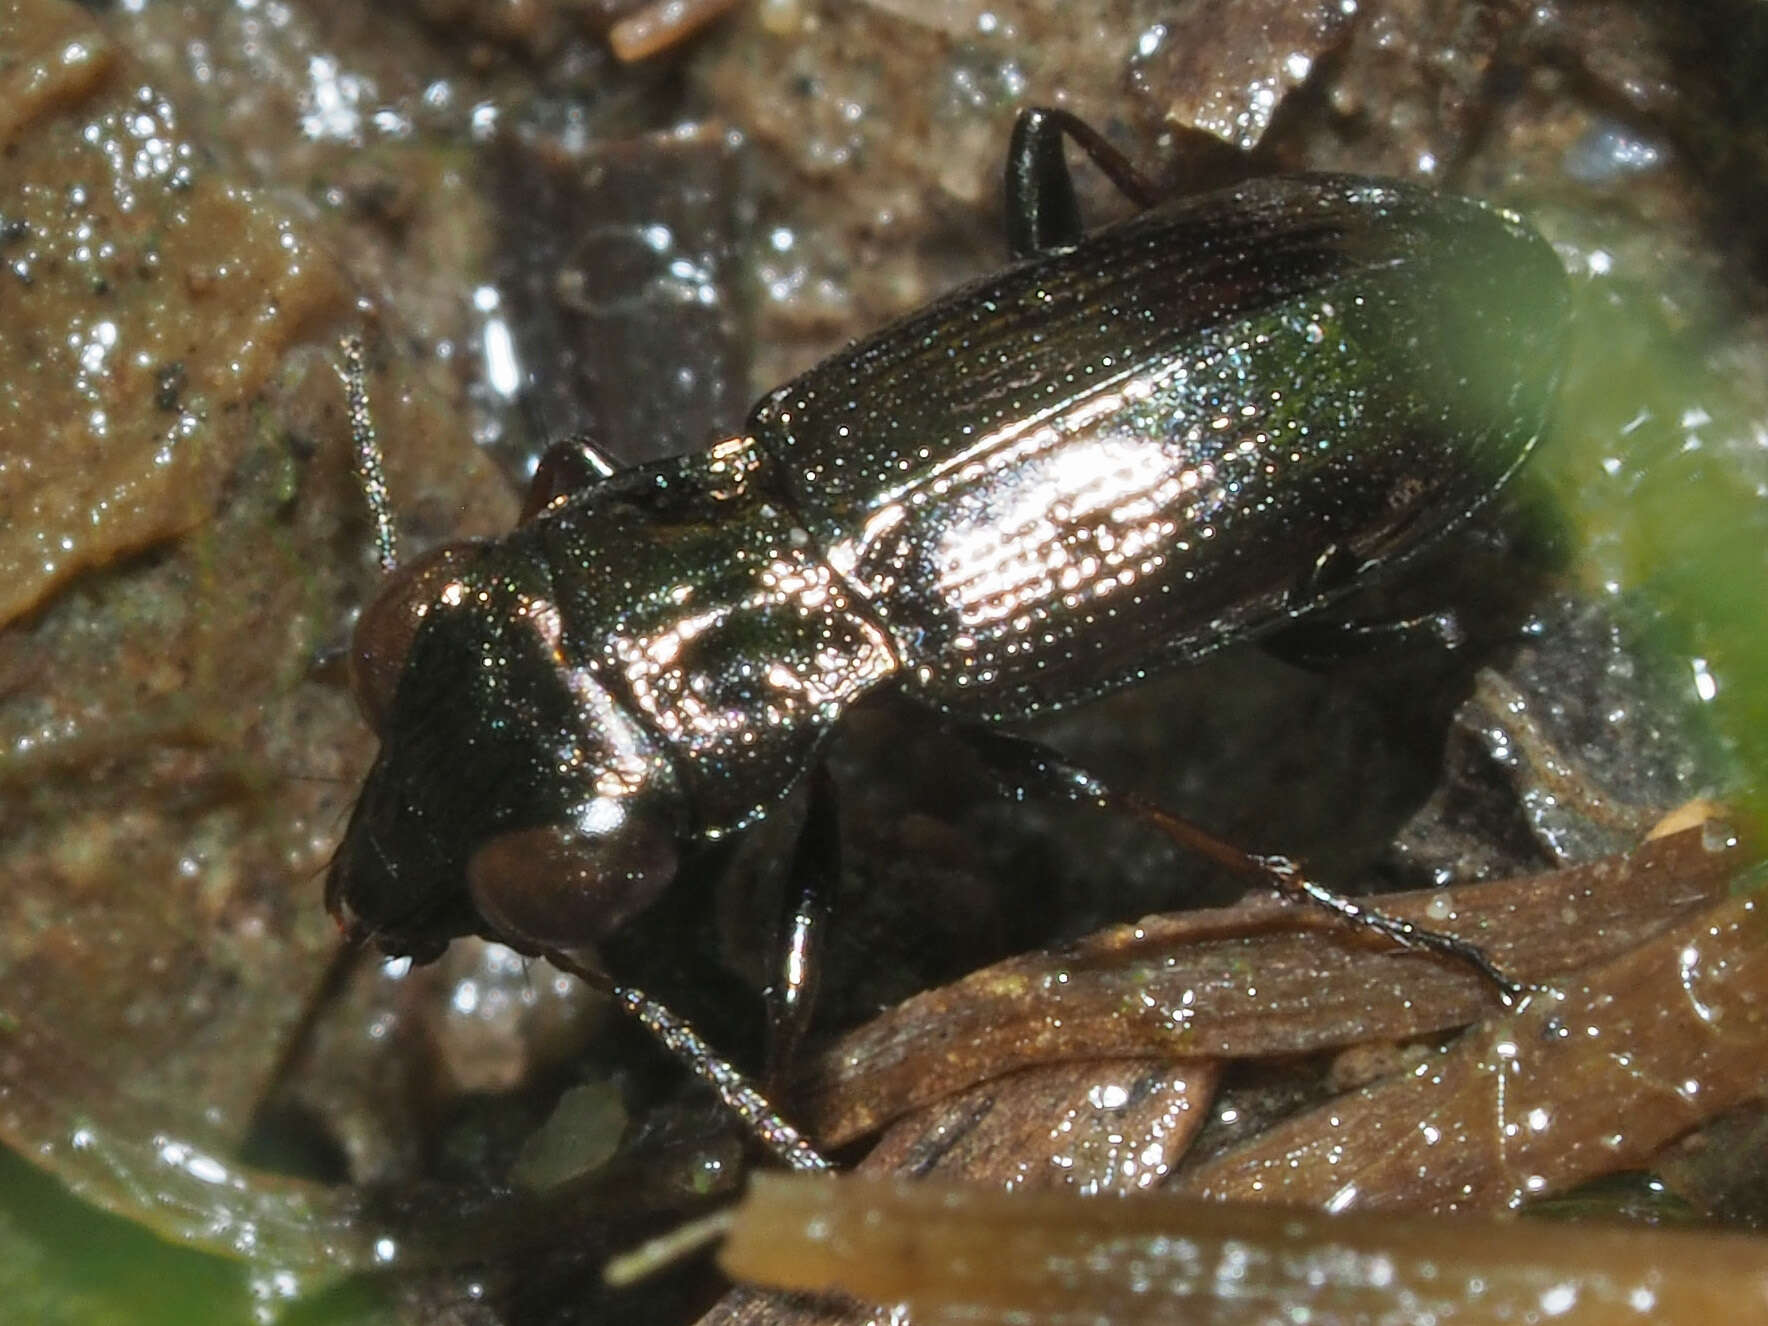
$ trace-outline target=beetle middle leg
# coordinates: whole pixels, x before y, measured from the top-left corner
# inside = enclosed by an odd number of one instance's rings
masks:
[[[1290,610],[1295,620],[1261,639],[1260,646],[1275,658],[1310,671],[1322,671],[1354,659],[1378,656],[1404,649],[1429,649],[1440,652],[1456,651],[1467,643],[1468,633],[1456,611],[1446,608],[1403,616],[1357,617],[1315,614],[1313,608],[1353,588],[1360,572],[1358,558],[1340,545],[1335,545],[1319,557],[1311,574],[1290,592]]]
[[[1064,150],[1064,140],[1073,141],[1124,196],[1142,209],[1152,207],[1172,195],[1142,172],[1098,131],[1070,111],[1034,106],[1021,111],[1011,132],[1005,172],[1005,209],[1009,254],[1018,261],[1079,243],[1085,231]],[[1175,127],[1168,131],[1180,141],[1178,154],[1187,163],[1187,188],[1223,184],[1250,174],[1254,168],[1246,153],[1203,130]]]
[[[1336,892],[1309,878],[1297,862],[1281,855],[1250,853],[1151,803],[1113,787],[1040,742],[968,724],[958,729],[989,767],[991,773],[1017,796],[1033,795],[1091,804],[1124,813],[1154,828],[1177,845],[1241,875],[1256,877],[1286,896],[1297,898],[1403,947],[1437,954],[1467,965],[1492,984],[1506,1005],[1515,1002],[1528,988],[1500,971],[1477,945],[1459,937],[1418,926]]]
[[[1144,209],[1160,201],[1160,190],[1094,128],[1070,112],[1052,108],[1027,108],[1017,117],[1010,140],[1006,169],[1006,217],[1009,250],[1014,259],[1026,258],[1080,242],[1084,229],[1073,183],[1064,155],[1064,138],[1074,140],[1124,195]]]
[[[1467,629],[1453,610],[1447,609],[1395,618],[1302,621],[1262,639],[1258,645],[1274,658],[1309,671],[1322,672],[1355,660],[1389,656],[1401,651],[1413,650],[1446,653],[1461,649],[1468,641]]]

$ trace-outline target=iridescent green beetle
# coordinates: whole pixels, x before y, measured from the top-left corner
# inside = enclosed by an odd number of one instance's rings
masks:
[[[695,847],[754,825],[813,767],[832,728],[861,697],[890,686],[949,719],[986,727],[1084,701],[1311,615],[1439,538],[1499,491],[1540,437],[1559,369],[1569,300],[1566,277],[1548,244],[1510,214],[1394,181],[1338,175],[1277,176],[1159,205],[1084,236],[1061,152],[1064,134],[1081,142],[1127,192],[1147,203],[1149,186],[1091,131],[1061,112],[1028,111],[1016,127],[1007,176],[1015,261],[821,363],[757,404],[743,434],[697,454],[617,472],[581,443],[552,454],[523,525],[502,539],[440,548],[401,572],[365,615],[357,635],[357,689],[383,743],[327,882],[332,912],[389,953],[432,958],[455,936],[474,932],[555,955],[598,942],[655,899]],[[983,738],[1010,780],[1089,800],[1113,799],[1096,781],[1021,741]],[[813,932],[815,887],[807,887],[795,940],[800,960]],[[803,984],[782,980],[777,1004],[791,1006]]]

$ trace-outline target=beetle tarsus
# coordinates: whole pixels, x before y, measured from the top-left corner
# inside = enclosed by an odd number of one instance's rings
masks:
[[[615,1004],[716,1093],[723,1105],[786,1167],[804,1171],[828,1171],[831,1163],[796,1129],[786,1121],[746,1075],[720,1055],[685,1021],[660,1002],[635,987],[613,983],[602,974],[561,950],[549,950],[542,955],[553,965],[610,994]]]
[[[1309,878],[1296,861],[1280,855],[1246,854],[1251,868],[1264,875],[1281,895],[1302,901],[1325,911],[1348,924],[1378,934],[1402,948],[1437,954],[1469,967],[1493,988],[1506,1008],[1512,1006],[1537,987],[1511,978],[1476,944],[1457,936],[1423,927],[1335,891]]]

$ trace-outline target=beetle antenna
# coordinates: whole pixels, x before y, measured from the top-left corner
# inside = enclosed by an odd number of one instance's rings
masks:
[[[561,950],[548,950],[543,954],[552,964],[595,987],[608,991],[617,1005],[717,1094],[721,1101],[776,1158],[790,1168],[803,1171],[831,1171],[833,1166],[798,1130],[788,1123],[742,1071],[718,1055],[691,1025],[660,1002],[637,988],[611,983],[605,975],[590,968]]]
[[[344,387],[357,476],[374,521],[376,547],[381,571],[389,575],[397,568],[397,535],[385,475],[382,450],[374,427],[367,394],[365,349],[361,336],[352,334],[343,338],[340,347],[343,361],[340,374]]]

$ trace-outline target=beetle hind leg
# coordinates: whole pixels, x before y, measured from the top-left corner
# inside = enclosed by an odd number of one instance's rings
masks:
[[[1078,244],[1084,230],[1071,175],[1064,154],[1064,138],[1073,140],[1124,194],[1143,208],[1160,201],[1160,190],[1096,130],[1068,111],[1038,107],[1024,109],[1016,120],[1010,140],[1006,169],[1006,210],[1009,250],[1015,260]]]
[[[1022,109],[1011,133],[1005,173],[1005,207],[1009,253],[1016,261],[1076,245],[1085,233],[1071,175],[1064,154],[1064,139],[1074,142],[1123,195],[1140,208],[1150,208],[1174,194],[1140,170],[1097,130],[1071,112],[1046,106]],[[1251,154],[1201,129],[1172,125],[1163,134],[1172,140],[1185,183],[1182,193],[1237,181],[1255,172]]]
[[[1088,803],[1129,815],[1155,829],[1178,846],[1244,876],[1255,877],[1283,895],[1322,909],[1350,925],[1372,932],[1401,947],[1436,954],[1469,967],[1494,988],[1508,1007],[1530,988],[1501,971],[1478,946],[1455,935],[1427,929],[1336,892],[1309,878],[1299,864],[1285,856],[1250,853],[1165,810],[1112,787],[1042,743],[978,727],[961,729],[997,779],[1015,796],[1033,794],[1054,799]]]

